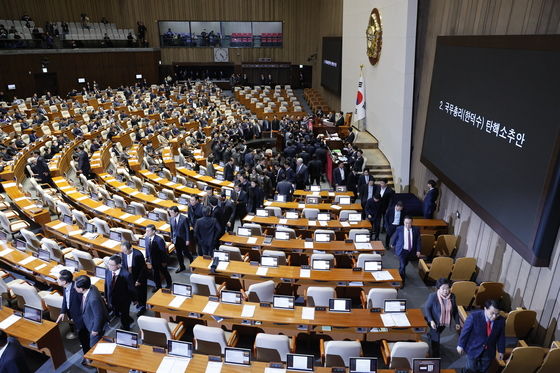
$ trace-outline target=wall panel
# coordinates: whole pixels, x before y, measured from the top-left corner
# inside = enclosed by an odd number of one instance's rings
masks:
[[[490,35],[513,34],[554,34],[560,31],[560,2],[555,0],[431,0],[419,2],[420,24],[417,54],[415,102],[411,182],[411,191],[422,196],[427,180],[434,177],[419,161],[424,131],[433,64],[435,55],[436,39],[437,35]],[[438,217],[451,221],[453,231],[460,236],[459,255],[476,256],[481,270],[478,280],[485,281],[499,280],[505,283],[506,290],[511,296],[512,307],[523,306],[538,311],[538,319],[541,326],[535,336],[538,341],[548,343],[552,335],[546,333],[546,328],[556,329],[555,339],[559,337],[560,331],[557,326],[557,321],[560,310],[560,303],[557,299],[560,291],[560,248],[559,237],[556,242],[550,266],[546,268],[533,268],[526,262],[456,196],[443,185]],[[461,220],[455,221],[455,211],[461,212]]]

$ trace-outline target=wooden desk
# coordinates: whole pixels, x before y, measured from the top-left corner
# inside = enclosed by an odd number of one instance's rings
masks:
[[[234,183],[226,180],[221,181],[217,179],[213,178],[209,176],[204,176],[197,173],[193,170],[190,170],[184,167],[176,167],[177,171],[186,176],[190,179],[194,181],[199,181],[207,183],[210,187],[217,188],[227,187],[232,188],[234,187]]]
[[[197,195],[201,197],[205,197],[209,194],[196,188],[192,188],[169,180],[161,177],[155,174],[148,170],[142,169],[137,172],[144,177],[148,181],[159,186],[161,189],[165,188],[173,190],[176,197],[180,196],[180,194]]]
[[[97,368],[99,373],[105,373],[109,371],[113,371],[121,373],[127,373],[132,369],[149,373],[155,373],[166,355],[161,353],[153,352],[152,346],[144,345],[140,345],[138,349],[134,349],[118,346],[112,355],[105,355],[93,354],[95,347],[88,352],[85,357],[92,360],[92,365]],[[270,364],[264,362],[252,361],[251,367],[222,364],[221,373],[264,373],[265,369]],[[208,355],[194,354],[186,370],[190,373],[205,373],[208,365]],[[320,373],[331,373],[332,368],[328,368],[316,366],[313,372]],[[392,369],[378,369],[378,373],[397,373]],[[454,369],[442,369],[440,373],[455,373]]]
[[[297,219],[290,219],[278,218],[273,216],[267,217],[261,217],[254,215],[248,215],[243,218],[244,222],[256,223],[266,225],[284,225],[295,228],[308,230],[310,229],[314,230],[319,229],[335,229],[347,231],[351,229],[371,229],[372,227],[370,222],[366,220],[363,220],[355,224],[351,224],[347,222],[341,222],[338,220],[333,220],[327,221],[325,225],[321,225],[319,221],[312,221],[303,218]]]
[[[400,340],[404,337],[416,340],[421,339],[421,333],[425,332],[427,325],[421,309],[408,309],[406,313],[411,326],[403,328],[385,327],[379,313],[371,312],[367,309],[354,309],[349,313],[340,313],[324,311],[315,311],[313,320],[302,319],[302,307],[297,306],[292,310],[282,310],[269,307],[262,307],[257,303],[245,302],[244,304],[256,306],[253,317],[241,317],[243,305],[237,305],[220,303],[213,313],[204,313],[203,311],[208,302],[208,297],[195,295],[191,298],[187,298],[180,307],[170,307],[169,303],[175,298],[173,294],[165,294],[159,289],[147,302],[156,313],[184,316],[194,313],[202,315],[201,319],[214,320],[211,316],[217,316],[225,319],[233,324],[240,324],[245,320],[256,322],[255,326],[278,330],[285,330],[285,335],[296,335],[304,331],[304,327],[310,332],[314,327],[329,326],[333,328],[327,334],[337,334],[340,330],[343,334],[357,336],[361,335],[369,340],[383,339]],[[370,332],[370,328],[384,328],[388,330],[381,332]],[[355,328],[368,328],[364,331]],[[378,338],[382,333],[384,337]]]
[[[20,211],[21,211],[31,220],[41,225],[43,225],[51,220],[50,214],[49,210],[37,205],[33,200],[24,194],[18,186],[17,182],[3,182],[2,185],[7,195]]]
[[[78,191],[63,178],[61,176],[53,179],[54,182],[58,189],[70,199],[74,204],[79,206],[85,211],[89,211],[91,212],[95,210],[95,214],[100,215],[115,222],[121,226],[131,229],[136,232],[141,232],[143,233],[147,225],[154,224],[158,230],[169,236],[170,228],[168,222],[159,221],[155,221],[136,215],[129,214],[117,208],[111,208],[98,201],[92,199]]]
[[[332,268],[326,271],[314,270],[310,270],[310,277],[301,277],[301,267],[297,266],[279,266],[275,268],[268,268],[266,275],[257,274],[258,266],[252,265],[248,262],[236,261],[230,261],[226,269],[218,271],[216,274],[230,277],[233,275],[240,275],[243,280],[251,283],[258,282],[262,282],[271,279],[277,282],[281,282],[288,281],[297,285],[305,285],[305,287],[313,285],[318,286],[348,287],[359,288],[399,288],[402,284],[402,279],[397,269],[383,269],[390,273],[393,279],[380,281],[376,280],[370,272],[360,271],[354,271],[350,268]],[[199,256],[190,264],[191,270],[195,273],[210,274],[210,268],[211,260]]]
[[[248,243],[249,237],[233,235],[226,233],[219,240],[225,243],[230,243],[236,246],[252,247],[259,246],[264,249],[272,248],[285,250],[302,251],[309,251],[318,250],[332,252],[346,252],[367,253],[376,252],[382,254],[384,253],[385,249],[382,241],[371,241],[372,250],[358,250],[353,243],[347,243],[344,241],[334,241],[326,243],[316,242],[312,242],[313,247],[307,249],[305,245],[310,243],[300,239],[281,240],[273,239],[270,244],[264,244],[265,237],[261,236],[251,236],[257,240],[255,243]]]
[[[107,173],[102,173],[98,175],[100,179],[114,191],[128,200],[133,200],[155,208],[161,208],[166,210],[173,206],[177,206],[181,212],[187,212],[187,206],[179,204],[170,200],[165,200],[151,194],[144,193],[134,188],[129,187],[128,185],[114,178],[114,176]]]
[[[319,192],[314,192],[305,190],[301,190],[299,189],[294,191],[293,195],[298,197],[315,196],[318,194],[318,196],[324,199],[328,198],[333,199],[337,196],[347,196],[354,197],[354,192],[349,191],[343,192],[339,192],[323,190]]]
[[[324,210],[331,212],[338,213],[343,210],[350,210],[361,211],[362,209],[361,204],[357,203],[346,205],[334,205],[329,203],[309,204],[294,202],[285,202],[265,201],[264,204],[265,207],[279,207],[285,209],[292,209],[303,210],[304,208]]]
[[[447,235],[448,227],[448,223],[441,219],[431,219],[417,218],[413,218],[412,225],[418,227],[422,233],[437,233],[443,231]]]
[[[8,335],[18,339],[22,346],[45,354],[51,357],[55,368],[57,368],[66,361],[66,356],[59,329],[57,324],[51,321],[45,320],[40,324],[29,321],[22,318],[4,330]],[[0,311],[0,320],[2,321],[13,314],[13,310],[4,306]]]

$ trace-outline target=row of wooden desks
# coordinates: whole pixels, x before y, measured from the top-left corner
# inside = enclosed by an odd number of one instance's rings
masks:
[[[256,223],[266,225],[283,225],[300,229],[310,230],[321,229],[336,229],[340,230],[359,229],[371,229],[372,225],[369,221],[365,220],[356,223],[352,223],[345,221],[334,220],[324,221],[311,220],[303,218],[295,219],[279,218],[274,216],[264,217],[253,215],[248,215],[243,218],[244,222]]]
[[[316,196],[326,199],[327,198],[333,199],[337,196],[347,196],[354,197],[354,192],[348,191],[344,192],[330,191],[326,190],[322,190],[318,192],[307,190],[303,190],[299,189],[294,191],[293,196],[299,197]]]
[[[251,237],[239,236],[226,233],[219,240],[227,244],[246,247],[256,247],[287,250],[298,251],[310,251],[317,250],[329,252],[348,252],[367,253],[376,252],[382,254],[385,250],[382,241],[370,241],[371,249],[358,247],[352,242],[341,241],[321,242],[311,242],[301,239],[293,239],[285,240],[273,239],[269,244],[264,243],[265,237],[261,236],[253,236]]]
[[[233,188],[235,183],[225,180],[219,180],[215,178],[209,176],[205,176],[198,174],[195,170],[190,170],[184,167],[177,167],[176,170],[180,173],[186,176],[190,179],[194,181],[199,181],[207,183],[210,187],[219,188],[226,187]]]
[[[336,204],[336,205],[328,203],[309,204],[294,202],[283,202],[269,201],[265,201],[264,204],[266,206],[275,207],[279,207],[285,209],[303,210],[304,209],[317,209],[332,212],[337,212],[345,210],[350,210],[359,211],[363,210],[361,204],[357,203],[350,204],[344,205]]]
[[[401,340],[405,338],[416,340],[426,331],[427,325],[421,309],[409,309],[405,312],[410,326],[395,327],[385,325],[380,312],[372,312],[368,309],[353,309],[349,312],[333,312],[316,310],[312,307],[303,307],[297,306],[289,310],[264,307],[258,303],[246,302],[240,305],[211,301],[209,297],[194,295],[190,298],[183,297],[181,304],[177,306],[170,303],[175,301],[176,296],[164,293],[159,289],[147,302],[152,310],[158,314],[204,319],[211,323],[221,317],[220,323],[233,325],[237,324],[257,326],[266,330],[280,332],[284,334],[294,336],[300,333],[313,331],[328,334],[342,334],[346,336],[362,337],[366,340],[371,341],[383,339],[392,340]]]
[[[58,177],[53,179],[58,189],[65,195],[75,204],[81,207],[83,211],[91,213],[116,222],[134,231],[144,231],[147,225],[154,224],[159,231],[169,234],[170,230],[170,226],[167,222],[151,220],[141,216],[127,213],[117,208],[112,208],[92,199],[88,196],[78,191],[74,186],[70,184],[63,177]]]
[[[196,188],[192,188],[172,181],[165,178],[161,177],[154,173],[148,170],[142,169],[137,172],[141,175],[148,181],[160,187],[160,189],[165,188],[173,190],[176,196],[178,196],[181,194],[196,195],[200,197],[204,197],[209,194]]]
[[[3,182],[2,185],[7,195],[20,211],[21,211],[31,220],[39,224],[45,224],[51,220],[49,210],[37,205],[36,202],[24,194],[15,181],[11,181],[9,182]]]
[[[283,265],[276,267],[263,267],[246,262],[240,261],[230,261],[225,268],[221,267],[217,269],[217,274],[242,279],[248,283],[261,282],[271,279],[277,282],[291,282],[299,285],[312,286],[356,287],[365,288],[379,287],[386,288],[399,288],[402,284],[402,279],[397,269],[386,269],[379,272],[387,272],[385,273],[375,273],[363,271],[355,271],[350,268],[332,268],[329,270],[317,270],[303,269],[298,266],[289,266]],[[210,274],[209,267],[212,261],[199,256],[190,264],[191,270],[195,273]]]
[[[152,346],[144,345],[140,345],[138,349],[133,349],[120,346],[117,346],[112,354],[108,355],[93,354],[95,347],[90,350],[85,357],[92,360],[92,365],[97,368],[99,373],[105,373],[109,371],[127,373],[131,370],[136,370],[151,373],[155,373],[166,355],[159,352],[154,352]],[[190,373],[245,373],[249,372],[254,373],[265,373],[270,364],[264,362],[252,361],[250,366],[241,366],[226,364],[209,365],[209,360],[207,355],[193,354],[186,371]],[[317,373],[331,373],[333,368],[319,367],[315,367],[314,371]],[[397,373],[392,369],[378,369],[378,373]],[[454,369],[443,369],[440,373],[455,373]],[[181,372],[172,372],[175,373],[183,373]]]

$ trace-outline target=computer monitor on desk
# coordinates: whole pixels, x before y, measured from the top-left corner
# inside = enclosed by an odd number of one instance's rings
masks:
[[[365,260],[363,266],[364,266],[363,270],[367,272],[381,271],[382,269],[382,261],[380,260]]]
[[[242,227],[238,227],[237,230],[237,235],[239,236],[250,237],[252,234],[251,229],[249,228]]]
[[[168,355],[176,357],[185,358],[192,358],[193,346],[191,342],[180,341],[176,340],[168,340],[167,345]]]
[[[234,304],[238,305],[242,303],[242,296],[241,292],[237,291],[227,290],[222,290],[220,294],[222,303]]]
[[[39,249],[38,254],[38,258],[44,261],[48,262],[52,259],[50,259],[50,255],[49,251],[45,250]]]
[[[96,266],[95,269],[95,277],[97,277],[104,280],[106,275],[106,268],[100,266]]]
[[[349,368],[350,373],[377,373],[377,358],[363,357],[351,357],[349,361]]]
[[[331,234],[325,233],[316,233],[315,236],[315,241],[324,243],[332,241],[331,240]]]
[[[306,202],[306,204],[319,204],[320,200],[319,197],[318,197],[312,196],[314,197],[307,197]]]
[[[314,370],[314,355],[290,354],[290,353],[286,355],[287,359],[287,371],[311,372]]]
[[[269,215],[269,210],[263,209],[257,209],[256,212],[256,216],[263,217],[268,217]]]
[[[275,197],[275,201],[278,202],[286,202],[286,196],[284,195],[276,195]]]
[[[371,239],[371,237],[369,233],[358,233],[360,234],[356,234],[354,240],[355,243],[369,243]]]
[[[359,223],[362,219],[362,214],[360,213],[349,213],[348,216],[348,221],[351,223]]]
[[[290,310],[294,309],[294,300],[295,302],[294,296],[274,295],[273,296],[273,308]]]
[[[188,284],[173,282],[172,287],[172,294],[178,296],[191,297],[192,295],[192,286]]]
[[[351,200],[350,196],[340,196],[339,199],[339,204],[342,205],[349,205],[351,204]]]
[[[321,190],[321,186],[319,185],[311,185],[310,187],[310,191],[315,192],[320,192]]]
[[[311,266],[313,270],[329,270],[330,268],[330,260],[322,259],[313,259],[312,264]]]
[[[119,232],[114,231],[110,231],[110,236],[108,237],[112,240],[121,242],[120,241],[122,240],[122,234]]]
[[[351,312],[352,300],[348,298],[332,298],[330,299],[329,300],[329,311],[332,312]]]
[[[138,348],[138,333],[131,332],[118,329],[117,328],[116,333],[115,341],[117,345],[129,348]]]
[[[261,261],[260,265],[264,267],[278,267],[278,257],[274,256],[261,256]]]
[[[24,307],[23,318],[27,320],[31,321],[35,323],[42,323],[42,311],[41,309],[26,305],[24,305]]]
[[[251,363],[251,353],[250,349],[235,348],[225,347],[224,362],[227,364],[242,365],[249,366]]]
[[[219,251],[214,251],[213,256],[214,258],[218,258],[218,261],[223,262],[229,262],[230,260],[229,256],[229,252],[221,251],[217,250]]]
[[[294,211],[286,211],[285,216],[288,219],[298,219],[299,217],[299,216],[298,212]]]
[[[400,299],[397,299],[393,300],[385,300],[384,303],[384,313],[401,313],[406,312],[406,300]]]
[[[275,234],[275,239],[280,240],[289,240],[290,238],[290,232],[282,231],[276,231]]]
[[[72,216],[68,215],[63,215],[63,221],[65,224],[72,225],[73,223],[73,221]]]

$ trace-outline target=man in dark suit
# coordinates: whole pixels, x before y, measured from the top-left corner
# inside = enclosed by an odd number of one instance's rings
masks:
[[[393,208],[386,210],[384,218],[384,224],[386,232],[386,237],[385,244],[388,249],[390,246],[390,241],[391,237],[399,226],[402,226],[404,222],[405,211],[403,210],[404,206],[402,201],[398,201]]]
[[[4,331],[0,331],[0,373],[29,373],[31,372],[27,366],[25,353],[23,348],[17,339],[9,337]]]
[[[94,346],[103,336],[108,319],[108,313],[101,295],[96,287],[91,285],[91,281],[89,277],[85,275],[81,275],[76,279],[75,284],[76,291],[82,295],[82,303],[81,305],[82,317],[85,327],[89,333],[89,345]]]
[[[125,268],[122,268],[122,257],[118,254],[113,254],[107,262],[107,269],[105,275],[104,294],[109,308],[115,315],[121,319],[121,328],[128,331],[133,320],[129,314],[130,306],[133,300],[136,302],[136,290],[132,276]]]
[[[247,214],[248,193],[244,190],[237,184],[234,188],[234,192],[231,197],[231,198],[234,203],[234,212],[229,222],[230,228],[233,228],[236,219],[243,219]]]
[[[349,130],[350,133],[349,134],[344,140],[344,142],[351,144],[354,142],[355,138],[355,134],[352,127],[350,127]]]
[[[265,131],[270,131],[271,129],[271,122],[267,119],[265,118],[262,122],[262,130]]]
[[[80,172],[89,179],[90,177],[91,169],[89,157],[83,146],[79,146],[78,159],[78,163],[77,167]]]
[[[211,215],[212,217],[216,218],[216,219],[220,225],[221,228],[220,235],[221,236],[225,230],[225,225],[223,222],[223,215],[224,213],[222,207],[219,206],[217,197],[213,196],[210,196],[208,200],[210,206],[212,210]]]
[[[370,179],[375,180],[373,176],[371,174],[370,176],[369,168],[365,168],[360,176],[358,180],[358,191],[360,191],[363,186],[368,184],[368,183]]]
[[[373,178],[370,178],[368,183],[364,185],[363,184],[359,190],[360,201],[365,215],[365,209],[367,201],[373,197],[378,191],[377,185],[374,184],[374,182]]]
[[[346,170],[343,162],[339,162],[337,167],[333,172],[333,177],[335,186],[346,186],[348,171]]]
[[[188,220],[184,215],[180,214],[179,210],[177,206],[171,206],[168,211],[170,217],[171,237],[172,242],[175,246],[176,253],[179,267],[176,271],[177,274],[186,269],[184,262],[183,254],[188,258],[191,264],[194,260],[192,255],[188,249],[189,241],[189,233],[190,229]]]
[[[403,288],[406,280],[406,267],[408,263],[412,258],[420,256],[421,242],[420,232],[418,228],[412,226],[412,218],[407,215],[404,219],[404,225],[397,228],[391,239],[390,243],[392,248],[395,248],[395,253],[399,258],[400,265],[399,266],[399,270],[402,280]]]
[[[484,305],[484,309],[471,312],[467,318],[458,340],[457,351],[461,356],[465,352],[467,356],[467,370],[471,373],[486,373],[496,356],[496,349],[498,352],[498,359],[503,360],[505,349],[505,319],[500,316],[500,310],[497,300],[487,300]]]
[[[364,165],[365,159],[363,158],[363,154],[361,150],[357,150],[356,154],[356,158],[354,161],[353,165],[353,169],[357,172],[361,172]]]
[[[301,190],[305,189],[305,188],[308,183],[309,176],[308,175],[308,168],[304,163],[302,158],[298,158],[296,162],[296,180],[295,185],[296,183],[296,189],[301,189]]]
[[[313,153],[312,159],[309,163],[308,169],[310,177],[310,181],[311,185],[320,185],[320,181],[321,175],[323,171],[323,165],[321,161],[317,159],[317,155]]]
[[[137,300],[137,307],[138,311],[137,315],[140,316],[145,313],[146,309],[147,291],[147,272],[148,272],[144,256],[141,251],[133,248],[130,242],[125,240],[121,244],[121,249],[122,267],[126,269],[131,274],[135,289]]]
[[[286,202],[290,202],[292,200],[292,196],[294,191],[293,184],[287,180],[281,180],[277,185],[276,190],[279,195],[283,195],[286,196]]]
[[[345,122],[345,120],[344,113],[341,111],[340,110],[338,118],[335,123],[336,126],[343,126]]]
[[[197,220],[203,216],[203,205],[199,201],[199,196],[191,196],[189,202],[188,211],[187,215],[189,222],[189,230],[190,228],[189,237],[189,249],[191,253],[196,253],[196,244],[194,234],[194,227]]]
[[[234,170],[235,172],[234,162],[233,158],[230,158],[224,167],[224,180],[231,181],[235,180],[234,179]]]
[[[41,183],[46,183],[52,185],[54,185],[53,184],[49,168],[47,163],[43,156],[41,156],[39,152],[34,152],[34,156],[36,157],[35,172],[36,172]]]
[[[379,240],[380,225],[381,217],[380,207],[381,203],[381,197],[377,192],[372,198],[368,199],[365,205],[365,213],[367,218],[372,225],[374,237],[373,240]]]
[[[157,290],[161,288],[161,279],[160,275],[163,274],[166,282],[166,288],[170,288],[172,281],[171,277],[167,268],[168,258],[168,254],[165,242],[160,236],[156,235],[156,229],[153,224],[149,224],[146,228],[145,238],[146,248],[146,260],[147,268],[152,270],[155,284]]]
[[[377,190],[381,197],[381,215],[384,215],[394,195],[395,194],[393,189],[392,188],[388,186],[388,179],[386,178],[382,178],[384,179],[379,180],[379,184]]]
[[[295,184],[295,173],[291,166],[289,162],[286,161],[284,164],[285,177],[290,183]]]
[[[89,341],[89,334],[83,322],[81,309],[82,295],[77,292],[74,286],[73,276],[71,272],[65,269],[60,271],[57,281],[58,285],[63,289],[63,300],[60,314],[56,321],[58,324],[68,318],[73,322],[74,328],[80,342],[84,354],[88,352],[90,348]]]
[[[439,193],[439,191],[434,180],[429,180],[427,184],[428,190],[424,198],[423,203],[423,212],[424,218],[428,219],[432,219],[434,213],[436,209],[437,200]]]
[[[197,240],[199,255],[212,255],[215,248],[221,235],[222,228],[217,219],[212,216],[212,208],[209,206],[204,206],[204,216],[197,221],[194,229],[194,233]]]
[[[280,122],[277,118],[277,116],[274,116],[272,122],[271,121],[271,126],[272,130],[276,131],[280,130]]]

